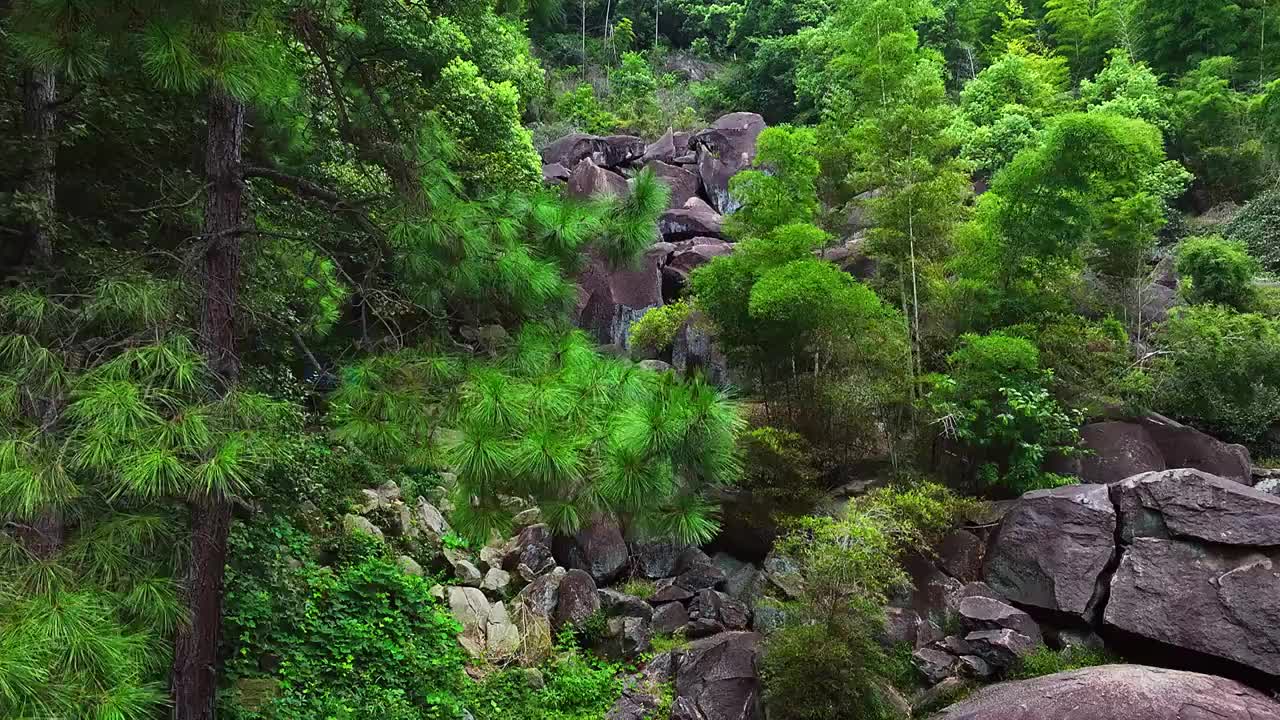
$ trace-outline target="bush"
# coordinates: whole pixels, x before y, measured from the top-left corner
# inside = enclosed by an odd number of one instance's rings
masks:
[[[651,308],[632,325],[630,331],[630,342],[639,349],[654,352],[661,352],[672,345],[680,329],[687,320],[693,308],[690,303],[682,300],[672,304]]]
[[[752,492],[756,499],[781,508],[809,508],[821,496],[817,460],[811,447],[801,434],[787,430],[766,426],[751,430],[742,437],[744,447],[746,474],[740,483],[741,487]]]
[[[595,92],[591,85],[583,83],[571,91],[563,93],[556,98],[553,108],[558,117],[571,122],[583,131],[592,134],[607,134],[613,132],[620,124],[619,119],[605,108],[595,96]]]
[[[1164,353],[1153,368],[1156,385],[1156,409],[1230,441],[1248,444],[1258,441],[1280,418],[1280,325],[1276,320],[1252,313],[1239,313],[1221,306],[1204,305],[1179,309],[1160,329],[1156,339]]]
[[[1110,408],[1120,407],[1135,414],[1147,409],[1150,399],[1143,391],[1144,383],[1141,371],[1132,369],[1129,337],[1122,324],[1110,318],[1100,321],[1091,321],[1077,315],[1063,315],[1050,317],[1042,324],[1026,324],[1004,328],[1003,333],[1035,342],[1039,350],[1041,366],[1053,372],[1051,390],[1054,396],[1063,406],[1081,411],[1087,417],[1100,417]]]
[[[966,453],[970,469],[961,480],[990,489],[1001,488],[1016,495],[1034,489],[1061,485],[1070,480],[1041,470],[1047,457],[1078,454],[1081,413],[1064,409],[1047,390],[1053,383],[1053,372],[1040,369],[1038,348],[1028,340],[998,333],[985,336],[965,335],[962,347],[947,358],[951,374],[932,378],[933,387],[926,400],[935,419]]]
[[[876,720],[897,717],[892,705],[884,699],[887,686],[902,677],[901,666],[881,643],[884,620],[883,605],[891,591],[909,582],[896,559],[907,549],[925,547],[953,523],[963,507],[951,493],[935,483],[882,489],[852,500],[842,517],[802,517],[778,544],[778,551],[798,563],[805,580],[798,600],[785,605],[786,624],[767,637],[762,669],[771,715],[779,720],[835,720],[852,717]]]
[[[1242,242],[1227,242],[1218,236],[1189,238],[1181,244],[1177,253],[1176,270],[1184,279],[1182,290],[1188,301],[1194,304],[1213,303],[1232,307],[1244,311],[1254,304],[1255,294],[1253,279],[1258,269],[1258,262],[1249,255]]]
[[[1252,257],[1256,258],[1269,273],[1280,273],[1280,184],[1265,191],[1255,198],[1227,225],[1225,233],[1228,239],[1244,243]]]

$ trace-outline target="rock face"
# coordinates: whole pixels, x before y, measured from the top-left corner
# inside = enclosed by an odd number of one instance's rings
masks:
[[[679,208],[665,212],[659,219],[658,224],[660,234],[667,242],[676,242],[699,237],[722,238],[723,216],[699,197],[691,197]]]
[[[1085,483],[1108,484],[1140,473],[1175,468],[1193,468],[1245,484],[1252,484],[1251,462],[1248,450],[1242,446],[1224,443],[1206,434],[1159,415],[1152,413],[1136,421],[1108,421],[1085,425],[1081,430],[1082,446],[1091,453],[1078,461],[1078,468],[1070,470]]]
[[[644,156],[646,148],[644,141],[638,137],[626,136],[616,136],[602,137],[578,133],[574,133],[558,139],[541,150],[542,163],[548,165],[557,163],[567,168],[575,168],[583,159],[591,159],[597,166],[610,168],[616,167],[636,161]]]
[[[1102,575],[1115,551],[1116,513],[1105,485],[1078,485],[1026,493],[1002,521],[996,541],[987,560],[985,575],[989,586],[1015,603],[1091,618],[1103,594]]]
[[[685,650],[680,660],[676,680],[676,700],[673,707],[672,720],[763,720],[761,685],[758,672],[761,636],[752,632],[726,632],[696,641]]]
[[[560,564],[567,568],[575,568],[587,571],[598,586],[604,586],[617,577],[628,561],[628,548],[615,520],[608,517],[598,517],[584,527],[568,542],[557,541],[553,546]]]
[[[669,161],[651,160],[645,166],[654,172],[655,176],[669,187],[671,192],[668,208],[672,210],[684,207],[687,202],[698,195],[700,184],[698,176],[682,167],[668,164]]]
[[[584,267],[577,279],[579,290],[577,325],[592,334],[599,343],[627,347],[630,325],[647,309],[663,304],[661,267],[673,248],[671,244],[659,242],[649,248],[636,267],[615,268],[596,250],[589,250]]]
[[[1193,469],[1181,469],[1140,474],[1112,485],[1111,496],[1122,517],[1122,539],[1127,542],[1136,537],[1161,537],[1169,535],[1225,545],[1248,546],[1280,545],[1280,498],[1245,485]]]
[[[582,199],[598,197],[609,195],[619,196],[626,195],[629,189],[629,185],[624,177],[610,170],[605,169],[597,165],[591,159],[582,159],[573,169],[567,180],[567,191],[569,196]]]
[[[1280,720],[1280,704],[1260,693],[1236,682],[1215,676],[1132,665],[1107,665],[1051,675],[1028,680],[993,685],[934,716],[936,720]]]
[[[601,609],[601,605],[596,586],[590,575],[583,571],[574,569],[567,572],[559,584],[557,601],[554,617],[554,623],[557,628],[567,624],[577,627]]]
[[[1111,584],[1111,595],[1103,619],[1111,626],[1164,643],[1239,662],[1275,676],[1280,676],[1280,561],[1280,547],[1268,553],[1222,548],[1175,540],[1139,537],[1127,548]]]
[[[698,162],[698,169],[704,189],[714,208],[723,214],[731,213],[740,207],[740,203],[732,198],[729,192],[729,181],[741,170],[749,168],[755,157],[757,139],[767,125],[760,115],[752,113],[733,113],[717,119],[710,128],[694,135],[690,142],[690,148],[695,150]]]

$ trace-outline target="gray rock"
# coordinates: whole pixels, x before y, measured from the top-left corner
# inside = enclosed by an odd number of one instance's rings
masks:
[[[903,560],[903,567],[911,581],[911,588],[904,592],[900,592],[893,597],[891,604],[897,607],[905,607],[915,610],[923,619],[934,621],[941,625],[946,625],[948,619],[953,613],[954,597],[962,587],[960,581],[946,575],[939,570],[932,560],[917,553],[909,553]]]
[[[695,641],[686,649],[680,661],[676,679],[676,705],[673,709],[672,720],[676,720],[681,712],[685,717],[700,720],[763,720],[763,712],[761,696],[762,688],[758,673],[761,650],[760,646],[761,636],[752,632],[727,632]]]
[[[1244,484],[1251,484],[1251,460],[1248,450],[1242,445],[1225,443],[1195,429],[1155,413],[1149,413],[1140,420],[1163,454],[1167,468],[1192,468]]]
[[[453,564],[455,576],[461,584],[473,587],[479,587],[483,580],[483,576],[477,567],[468,560],[459,560]]]
[[[489,602],[477,587],[447,587],[447,601],[452,615],[462,626],[462,631],[458,637],[460,644],[472,655],[477,657],[482,656],[487,643],[488,620],[490,612]]]
[[[677,152],[673,128],[669,128],[656,142],[647,145],[643,158],[646,163],[656,161],[667,163],[674,162]]]
[[[653,359],[647,359],[636,364],[640,367],[651,372],[663,373],[673,370],[672,366],[664,361]]]
[[[726,387],[737,384],[737,379],[731,370],[727,357],[719,347],[707,321],[695,310],[681,327],[672,346],[672,364],[679,372],[688,377],[700,372],[708,382],[718,387]]]
[[[701,237],[723,238],[723,216],[698,197],[691,197],[681,207],[667,211],[660,216],[658,223],[659,232],[665,241],[676,242]]]
[[[570,176],[570,171],[565,166],[558,163],[550,163],[542,166],[542,175],[544,183],[550,185],[557,185],[566,183]]]
[[[527,577],[524,571],[519,573],[527,582],[557,566],[556,565],[551,546],[552,536],[548,527],[543,524],[535,524],[522,529],[517,536],[513,551],[504,558],[503,568],[509,571],[520,571],[521,566],[527,567]]]
[[[762,569],[771,586],[779,590],[785,598],[793,599],[799,596],[804,584],[799,565],[793,560],[785,556],[777,554],[771,552],[764,560]]]
[[[542,522],[542,518],[540,509],[536,507],[531,507],[516,513],[513,517],[513,526],[519,530]]]
[[[789,620],[785,609],[772,603],[767,604],[763,603],[756,606],[753,611],[751,629],[763,635],[767,635],[784,626]]]
[[[684,605],[679,602],[672,602],[659,606],[653,613],[651,626],[654,633],[664,635],[669,635],[673,634],[685,626],[689,621],[689,615]]]
[[[555,611],[559,598],[559,587],[566,574],[565,569],[557,567],[550,572],[535,579],[522,589],[517,597],[521,604],[533,614],[549,619]]]
[[[490,657],[499,658],[504,658],[512,656],[520,649],[521,641],[520,631],[510,617],[503,602],[496,602],[490,608],[486,624],[486,649]]]
[[[658,581],[654,594],[649,598],[650,602],[656,605],[666,603],[687,601],[695,595],[693,591],[678,584],[675,578],[667,578]]]
[[[724,594],[708,589],[698,591],[689,605],[689,637],[701,637],[729,630],[745,630],[749,622],[749,613],[745,605]]]
[[[1085,425],[1080,429],[1082,444],[1089,452],[1079,460],[1081,482],[1093,484],[1108,484],[1142,472],[1166,469],[1164,456],[1151,435],[1143,425],[1134,422],[1116,421],[1106,421]]]
[[[1042,634],[1039,625],[1027,613],[1002,602],[988,598],[974,596],[965,598],[959,602],[958,612],[965,627],[970,630],[988,630],[1005,628],[1014,630],[1038,643],[1042,641]]]
[[[936,643],[937,648],[950,653],[958,657],[972,655],[973,651],[972,645],[962,637],[953,635],[944,638]]]
[[[501,594],[505,593],[511,585],[511,574],[499,568],[495,567],[490,569],[484,576],[480,586],[482,590],[492,593]]]
[[[1108,625],[1154,640],[1185,649],[1232,660],[1274,676],[1280,676],[1280,599],[1280,549],[1272,548],[1266,553],[1224,546],[1209,546],[1176,540],[1138,537],[1126,549],[1111,582],[1110,595],[1103,618]]]
[[[905,644],[913,648],[919,647],[917,641],[922,620],[914,610],[891,607],[885,609],[886,617],[884,641],[886,645],[893,646],[901,644]]]
[[[651,638],[652,633],[648,619],[637,617],[615,617],[608,620],[605,633],[598,646],[607,658],[617,661],[630,661],[652,649]]]
[[[605,716],[605,720],[650,720],[655,717],[661,706],[661,700],[653,694],[626,689]]]
[[[690,139],[690,148],[697,153],[699,174],[705,191],[718,211],[726,214],[737,210],[741,203],[730,196],[729,187],[731,178],[742,170],[749,168],[754,160],[756,151],[756,141],[766,126],[762,116],[751,113],[734,113],[717,119],[709,129],[698,133]]]
[[[451,528],[441,512],[425,498],[420,496],[417,501],[414,514],[414,518],[421,530],[434,541],[438,541],[446,535],[451,532]]]
[[[358,533],[374,537],[379,540],[384,540],[384,535],[382,530],[375,525],[367,518],[353,514],[346,514],[343,518],[343,525],[344,529],[349,536]]]
[[[763,591],[764,579],[759,569],[752,563],[741,561],[726,553],[718,552],[712,559],[714,565],[722,570],[726,577],[724,588],[726,594],[750,607],[754,604],[756,597]]]
[[[1261,693],[1229,679],[1194,673],[1132,665],[1106,665],[991,686],[944,710],[935,720],[1280,720],[1280,704]]]
[[[607,615],[616,616],[637,617],[647,619],[652,618],[654,613],[653,607],[640,598],[614,590],[605,588],[598,590],[601,606]]]
[[[1092,618],[1103,595],[1102,576],[1115,551],[1116,514],[1105,485],[1078,485],[1028,492],[1005,516],[986,564],[986,582],[999,593],[1015,603],[1076,615],[1087,620]]]
[[[979,679],[987,679],[994,675],[994,670],[986,661],[979,657],[972,655],[964,655],[959,657],[958,669],[961,675]]]
[[[679,666],[679,650],[669,650],[652,658],[645,666],[641,676],[643,681],[651,683],[666,683],[674,680]]]
[[[958,659],[953,655],[943,650],[928,647],[915,650],[912,655],[913,663],[930,684],[935,684],[955,674],[957,667]]]
[[[732,254],[735,245],[715,238],[703,237],[696,237],[689,240],[673,243],[675,249],[663,269],[664,277],[671,277],[680,287],[684,287],[693,271],[718,257]]]
[[[1110,495],[1121,515],[1121,536],[1124,543],[1136,537],[1165,537],[1169,535],[1227,545],[1280,546],[1280,499],[1249,486],[1193,469],[1176,469],[1142,474],[1124,480],[1112,486]]]
[[[580,628],[586,620],[601,609],[601,605],[596,586],[590,575],[581,570],[574,569],[567,572],[558,587],[558,598],[554,616],[554,624],[558,628],[567,624]]]
[[[1031,652],[1041,644],[1038,638],[1032,638],[1010,629],[994,629],[971,632],[964,639],[972,648],[973,654],[981,658],[994,668],[1003,669],[1011,667],[1022,657]]]

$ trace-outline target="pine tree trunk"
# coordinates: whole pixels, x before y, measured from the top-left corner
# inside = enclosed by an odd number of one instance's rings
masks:
[[[55,168],[57,143],[55,134],[56,106],[56,76],[53,70],[35,69],[24,74],[24,131],[31,150],[31,160],[21,189],[33,203],[35,214],[27,228],[27,250],[24,261],[33,261],[46,268],[53,257],[53,217],[56,195],[56,181]]]
[[[203,351],[211,368],[229,388],[240,371],[235,344],[234,315],[237,301],[243,190],[240,164],[245,111],[242,103],[219,91],[212,92],[209,102],[206,177],[210,184],[204,219],[205,260],[204,289],[199,331]],[[191,558],[185,590],[190,622],[179,629],[176,639],[172,684],[174,706],[173,717],[179,720],[210,720],[213,716],[216,681],[217,648],[220,630],[222,590],[231,515],[231,504],[223,498],[207,497],[191,503]]]

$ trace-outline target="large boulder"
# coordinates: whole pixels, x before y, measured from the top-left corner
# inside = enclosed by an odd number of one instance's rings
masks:
[[[751,632],[726,632],[693,642],[684,652],[680,660],[676,678],[676,697],[671,720],[762,720],[763,715],[759,670],[761,635]]]
[[[615,579],[627,564],[628,558],[627,546],[616,521],[609,516],[598,516],[571,538],[557,538],[553,546],[559,563],[564,567],[585,570],[599,586],[603,586]]]
[[[731,372],[728,359],[717,343],[709,322],[696,309],[677,332],[672,349],[672,365],[686,377],[701,373],[708,382],[719,387],[727,387],[733,385],[736,378]]]
[[[1091,619],[1104,595],[1103,573],[1115,554],[1116,513],[1105,485],[1075,485],[1026,493],[1003,519],[994,545],[987,558],[985,577],[991,588],[1016,603]]]
[[[556,565],[552,550],[552,533],[546,524],[535,524],[524,528],[517,534],[512,551],[506,555],[503,561],[503,570],[520,574],[527,582],[553,569]]]
[[[652,160],[645,164],[647,168],[653,171],[656,177],[670,188],[671,192],[668,209],[673,210],[683,208],[688,201],[698,196],[700,186],[698,176],[686,169],[657,160]]]
[[[630,326],[649,308],[663,304],[661,267],[674,248],[669,243],[657,242],[646,251],[635,267],[613,267],[598,249],[593,248],[588,252],[584,266],[578,275],[579,299],[576,318],[578,326],[594,336],[599,343],[628,348]]]
[[[567,572],[558,585],[557,602],[553,619],[556,627],[570,625],[576,628],[582,627],[586,620],[601,610],[601,605],[596,586],[590,575],[583,571],[575,569]]]
[[[674,576],[677,572],[678,563],[682,554],[689,546],[662,540],[634,542],[631,549],[632,559],[635,572],[642,577],[650,579],[659,579]]]
[[[447,602],[454,619],[463,627],[458,637],[459,643],[471,654],[476,657],[483,655],[487,644],[489,616],[491,608],[486,596],[477,588],[456,586],[447,588]]]
[[[658,229],[663,239],[669,242],[677,242],[698,237],[708,237],[719,238],[723,237],[723,216],[699,197],[690,197],[682,206],[665,212],[658,219]]]
[[[590,135],[582,133],[574,133],[555,140],[541,150],[542,162],[547,165],[557,163],[568,168],[576,167],[583,159],[590,159],[599,167],[613,168],[629,164],[641,159],[645,155],[646,146],[643,140],[637,137],[620,135],[604,137]]]
[[[1134,665],[1107,665],[990,686],[934,716],[936,720],[1280,720],[1280,704],[1261,693],[1232,680],[1208,675]]]
[[[1111,496],[1122,517],[1121,532],[1123,541],[1128,542],[1137,537],[1175,537],[1225,545],[1248,546],[1280,546],[1280,498],[1240,483],[1193,469],[1176,469],[1159,472],[1148,472],[1125,479],[1111,487]]]
[[[695,237],[690,240],[674,243],[675,248],[663,269],[664,275],[674,275],[681,288],[686,284],[689,276],[695,269],[710,262],[713,258],[733,253],[734,245],[714,238],[704,237]]]
[[[567,183],[571,174],[570,170],[563,165],[556,163],[552,163],[543,165],[542,170],[543,180],[544,184],[551,185],[561,185]]]
[[[583,159],[573,169],[567,180],[567,194],[571,197],[584,199],[608,196],[622,196],[628,194],[629,188],[627,180],[619,174],[599,166],[589,159]]]
[[[647,163],[654,162],[673,163],[678,153],[675,141],[675,133],[671,127],[657,140],[647,146],[642,160]]]
[[[1103,618],[1109,626],[1170,645],[1237,662],[1280,678],[1280,548],[1271,548],[1268,552],[1149,537],[1136,537],[1126,549],[1111,583],[1110,596]]]
[[[1204,433],[1153,413],[1133,421],[1107,421],[1088,424],[1081,428],[1082,446],[1088,453],[1063,470],[1079,475],[1082,482],[1090,484],[1109,484],[1140,473],[1175,468],[1194,468],[1245,484],[1252,484],[1251,463],[1248,450],[1242,446],[1222,442]]]
[[[742,204],[730,196],[729,187],[731,178],[742,170],[750,167],[756,155],[756,141],[767,125],[760,115],[752,113],[733,113],[717,119],[710,128],[694,135],[689,146],[697,153],[698,169],[704,189],[713,207],[723,214],[732,213]]]
[[[1039,643],[1043,638],[1040,627],[1029,614],[998,600],[975,595],[963,598],[958,605],[958,613],[964,626],[971,631],[986,630],[1011,629]]]

